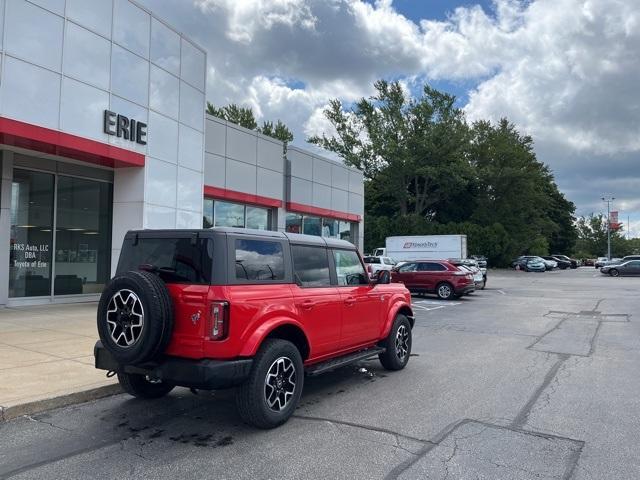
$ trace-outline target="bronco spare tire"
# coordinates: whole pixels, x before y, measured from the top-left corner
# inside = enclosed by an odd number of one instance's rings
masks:
[[[97,313],[97,327],[100,338],[104,346],[120,364],[139,364],[150,360],[164,351],[170,339],[173,326],[173,309],[171,299],[164,283],[157,275],[144,271],[130,271],[118,275],[109,282],[101,296]]]

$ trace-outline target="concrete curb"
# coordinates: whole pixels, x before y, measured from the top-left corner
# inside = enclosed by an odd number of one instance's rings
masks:
[[[115,384],[102,386],[51,398],[44,399],[28,403],[7,407],[0,406],[0,424],[23,415],[30,415],[61,407],[74,405],[122,393],[121,385]]]

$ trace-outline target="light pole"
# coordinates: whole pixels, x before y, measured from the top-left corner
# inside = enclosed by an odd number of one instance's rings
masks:
[[[610,214],[610,205],[613,200],[615,200],[615,197],[605,197],[600,198],[607,203],[607,251],[608,255],[607,257],[610,262],[611,259],[611,237]]]

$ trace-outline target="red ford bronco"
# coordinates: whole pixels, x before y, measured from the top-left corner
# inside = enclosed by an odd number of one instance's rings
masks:
[[[316,375],[377,354],[384,368],[395,371],[404,368],[410,357],[414,320],[408,291],[402,284],[390,283],[389,271],[383,271],[372,281],[367,274],[361,258],[354,246],[346,241],[296,234],[228,228],[216,228],[208,230],[145,230],[128,232],[124,240],[116,274],[102,293],[97,312],[97,326],[100,338],[94,349],[96,368],[116,373],[124,390],[137,397],[156,398],[165,395],[176,386],[204,389],[237,388],[236,403],[242,419],[258,428],[272,428],[285,422],[293,413],[300,399],[305,375]]]

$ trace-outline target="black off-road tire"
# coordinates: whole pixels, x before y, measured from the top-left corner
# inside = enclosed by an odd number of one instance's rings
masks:
[[[411,325],[408,319],[405,315],[399,314],[396,318],[387,337],[380,345],[386,348],[384,352],[379,354],[379,359],[382,365],[385,369],[395,371],[403,369],[409,361],[412,343],[412,332]]]
[[[174,321],[173,305],[165,284],[157,275],[144,271],[129,271],[114,277],[107,285],[101,296],[97,312],[97,327],[100,338],[104,346],[119,363],[127,365],[142,363],[151,360],[165,350],[171,337]],[[138,299],[143,311],[142,327],[135,342],[130,345],[119,345],[112,336],[107,318],[110,302],[119,292],[124,292],[121,298],[126,297],[127,292],[133,292]],[[115,319],[111,314],[110,319]]]
[[[236,403],[239,414],[243,421],[255,427],[262,429],[269,429],[274,428],[286,422],[295,411],[300,399],[304,382],[303,360],[299,351],[295,345],[287,340],[277,339],[267,339],[263,343],[254,358],[252,368],[248,379],[236,389]],[[284,357],[295,370],[295,384],[293,388],[293,394],[278,412],[269,406],[267,398],[267,376],[276,361]]]
[[[160,398],[168,394],[174,388],[173,384],[161,382],[156,383],[148,381],[145,376],[136,374],[118,373],[117,376],[119,382],[124,391],[135,397],[147,399],[153,399]]]
[[[439,299],[445,300],[449,300],[455,297],[455,292],[454,288],[450,283],[446,282],[440,282],[436,287],[436,294]],[[440,288],[445,287],[447,288]]]

